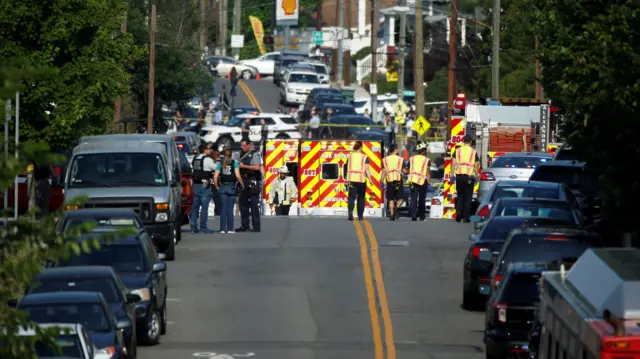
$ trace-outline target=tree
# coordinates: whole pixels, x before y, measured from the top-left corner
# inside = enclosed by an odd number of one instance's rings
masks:
[[[563,133],[568,141],[585,159],[588,167],[600,175],[602,198],[606,216],[622,231],[638,233],[638,220],[640,213],[634,193],[640,193],[640,181],[637,177],[640,152],[640,125],[638,121],[640,90],[640,0],[621,2],[566,2],[559,0],[526,0],[530,10],[532,28],[540,43],[539,53],[542,64],[542,80],[545,92],[565,110],[567,114],[563,123]]]
[[[81,135],[102,133],[112,120],[114,99],[126,92],[130,77],[129,72],[132,63],[141,53],[134,44],[130,35],[124,35],[119,32],[125,9],[125,3],[119,0],[62,0],[46,1],[27,0],[18,2],[1,1],[0,9],[0,61],[15,58],[25,59],[35,68],[52,68],[57,75],[35,79],[24,78],[29,82],[23,89],[21,100],[21,115],[24,120],[21,125],[21,138],[44,140],[53,147],[66,147]]]

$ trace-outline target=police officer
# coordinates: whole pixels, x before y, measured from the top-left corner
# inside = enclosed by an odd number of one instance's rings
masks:
[[[411,195],[410,204],[410,208],[412,216],[412,221],[416,221],[418,216],[422,222],[424,221],[426,216],[426,196],[429,185],[431,181],[430,170],[430,159],[426,156],[427,144],[423,141],[419,141],[416,147],[417,154],[410,158],[409,182]]]
[[[463,145],[457,148],[453,157],[452,164],[452,173],[455,174],[455,183],[457,196],[456,201],[456,222],[464,221],[466,223],[470,223],[471,208],[474,186],[477,181],[476,177],[480,169],[480,161],[476,151],[470,145],[473,138],[469,135],[465,135],[463,141]]]
[[[221,206],[220,198],[220,193],[218,188],[214,185],[215,186],[211,186],[212,194],[212,199],[214,206],[214,215],[219,217]],[[220,153],[216,147],[214,143],[210,142],[206,144],[207,148],[211,151],[211,156],[217,169],[222,161],[220,157]]]
[[[382,177],[386,182],[386,198],[389,208],[390,220],[393,221],[399,217],[399,210],[396,210],[402,205],[403,199],[403,184],[402,179],[403,165],[404,159],[398,155],[398,150],[397,145],[392,144],[389,150],[391,154],[383,159],[383,170]]]
[[[259,152],[255,151],[252,147],[252,143],[247,139],[242,139],[241,144],[242,153],[239,160],[240,164],[240,171],[244,184],[244,189],[240,192],[239,201],[241,216],[241,226],[235,230],[242,233],[250,230],[250,217],[253,228],[252,232],[260,232],[260,196],[262,188],[261,173],[262,160]]]
[[[348,165],[347,180],[349,189],[348,198],[348,217],[350,221],[353,221],[353,212],[356,199],[357,201],[357,211],[359,220],[363,220],[365,206],[366,184],[367,179],[371,180],[367,157],[362,151],[362,147],[363,145],[361,141],[355,141],[352,152],[348,155]]]
[[[278,169],[279,176],[271,184],[269,192],[269,200],[272,205],[276,207],[275,213],[278,215],[288,216],[292,202],[294,202],[298,197],[296,185],[292,177],[286,176],[289,172],[287,166],[283,166]]]
[[[192,163],[193,171],[193,179],[194,183],[193,190],[194,196],[190,214],[190,219],[191,231],[194,233],[214,233],[207,228],[208,210],[212,197],[212,192],[210,187],[212,184],[213,175],[216,168],[214,161],[210,156],[210,149],[204,144],[199,146],[199,155],[193,159]],[[200,230],[197,225],[198,214],[200,218]]]

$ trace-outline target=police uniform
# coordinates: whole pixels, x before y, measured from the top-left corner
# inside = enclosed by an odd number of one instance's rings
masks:
[[[219,217],[220,213],[221,206],[220,197],[220,193],[216,186],[211,186],[212,194],[212,199],[214,206],[214,215]],[[220,163],[222,162],[221,158],[216,159],[218,160],[214,160],[215,167],[218,168]]]
[[[387,202],[395,202],[403,200],[403,185],[402,178],[403,180],[402,172],[404,159],[396,154],[392,154],[384,158],[383,162],[386,178],[385,177],[386,185],[385,193]],[[394,215],[391,219],[393,220],[398,217],[399,211],[396,205]]]
[[[260,198],[262,187],[261,175],[260,171],[253,171],[241,168],[240,170],[244,183],[244,189],[240,194],[239,201],[241,217],[241,227],[235,231],[249,231],[251,222],[254,232],[260,232]],[[242,153],[239,162],[245,165],[261,165],[262,161],[260,153],[254,150],[251,150],[245,153]]]
[[[363,152],[355,151],[350,153],[348,159],[348,165],[347,180],[350,186],[348,196],[348,212],[349,220],[353,220],[353,212],[356,200],[357,200],[357,209],[358,217],[361,221],[363,219],[366,197],[365,199],[366,191],[366,170],[368,163],[367,157]]]
[[[215,169],[215,163],[210,157],[200,154],[192,160],[194,186],[193,187],[193,201],[190,213],[190,223],[192,232],[210,232],[207,227],[208,209],[212,198],[211,183]],[[200,219],[200,230],[198,230],[197,221],[199,215]]]
[[[477,153],[469,144],[464,144],[455,151],[454,157],[456,162],[455,184],[457,196],[456,199],[456,221],[460,223],[463,219],[466,223],[470,221],[472,200],[473,199],[474,183],[473,179],[476,171],[476,167],[479,160]]]
[[[410,157],[410,166],[408,182],[409,182],[411,194],[410,204],[410,208],[413,221],[416,221],[418,216],[421,220],[425,220],[426,216],[426,196],[429,184],[427,180],[430,168],[430,159],[423,154],[419,154]],[[420,145],[416,148],[420,150]]]

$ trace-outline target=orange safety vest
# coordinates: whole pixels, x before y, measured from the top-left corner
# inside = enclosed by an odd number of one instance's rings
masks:
[[[384,160],[384,166],[386,173],[386,177],[387,183],[396,182],[400,182],[402,177],[401,172],[403,162],[403,158],[397,155],[388,155]]]
[[[456,175],[472,175],[475,169],[476,161],[476,151],[471,146],[467,145],[463,145],[456,150],[456,162],[457,164]]]
[[[359,152],[353,152],[349,154],[348,162],[348,166],[347,181],[350,182],[365,183],[365,173],[366,157],[363,153]]]
[[[415,155],[410,158],[410,167],[409,182],[419,185],[423,185],[425,182],[430,161],[428,157],[421,155]]]

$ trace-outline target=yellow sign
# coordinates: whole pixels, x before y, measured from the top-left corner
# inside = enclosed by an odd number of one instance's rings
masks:
[[[255,38],[256,38],[256,43],[258,44],[261,54],[265,54],[266,52],[264,41],[264,28],[262,23],[260,19],[254,16],[249,16],[249,20],[251,24]]]
[[[28,165],[27,170],[28,173],[32,173],[34,170],[34,165]]]
[[[403,99],[398,99],[398,101],[394,104],[393,109],[392,107],[395,117],[395,122],[399,124],[404,124],[405,120],[404,114],[409,110],[408,106],[401,100]]]
[[[282,8],[284,11],[285,15],[294,15],[297,7],[297,0],[283,0],[282,3]]]
[[[423,116],[420,116],[413,124],[412,128],[421,136],[429,130],[431,126],[430,122],[426,120]]]
[[[386,81],[389,82],[397,82],[398,80],[398,72],[391,72],[387,71],[386,74]]]

